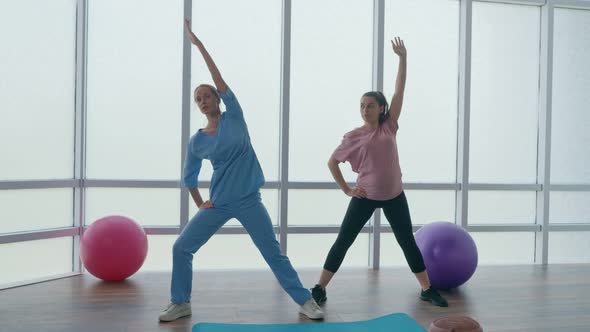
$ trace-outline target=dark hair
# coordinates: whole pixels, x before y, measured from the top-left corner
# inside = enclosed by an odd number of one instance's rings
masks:
[[[194,92],[195,94],[197,90],[202,87],[206,87],[209,88],[213,95],[217,98],[218,102],[222,101],[221,100],[218,92],[216,88],[213,86],[209,84],[201,84],[195,88]]]
[[[379,119],[379,124],[381,124],[385,122],[390,116],[389,110],[389,106],[387,100],[382,92],[378,91],[371,91],[364,94],[363,93],[363,97],[371,97],[375,98],[379,105],[384,107],[384,111],[380,114]]]

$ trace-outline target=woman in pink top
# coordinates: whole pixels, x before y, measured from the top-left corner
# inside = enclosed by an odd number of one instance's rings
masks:
[[[337,238],[328,255],[319,281],[312,290],[312,295],[319,305],[327,300],[325,288],[339,268],[348,250],[376,208],[382,208],[409,265],[422,287],[420,298],[435,305],[446,307],[448,302],[435,290],[431,287],[422,256],[413,236],[411,220],[407,201],[402,188],[401,172],[396,142],[396,135],[398,128],[398,120],[402,107],[406,76],[406,51],[403,41],[398,37],[392,43],[393,50],[399,57],[399,64],[394,95],[389,108],[383,93],[375,91],[365,93],[361,99],[360,110],[364,125],[345,134],[341,144],[335,150],[327,164],[336,182],[345,194],[352,197]],[[338,165],[343,162],[349,162],[354,172],[358,173],[357,183],[356,187],[350,188],[344,179]]]

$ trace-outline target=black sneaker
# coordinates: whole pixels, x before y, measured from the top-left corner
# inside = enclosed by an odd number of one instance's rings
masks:
[[[420,299],[426,301],[428,301],[437,306],[442,307],[448,307],[448,302],[433,288],[431,287],[426,290],[422,290],[420,295]]]
[[[326,294],[326,290],[323,288],[318,284],[316,284],[311,290],[312,296],[318,305],[321,305],[325,303],[327,299]]]

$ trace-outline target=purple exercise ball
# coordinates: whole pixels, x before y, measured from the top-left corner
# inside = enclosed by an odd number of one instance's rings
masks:
[[[451,289],[460,286],[470,279],[476,269],[478,261],[478,254],[476,244],[468,232],[459,226],[449,222],[435,222],[422,226],[415,234],[416,242],[423,256],[429,278],[432,286],[437,289]]]

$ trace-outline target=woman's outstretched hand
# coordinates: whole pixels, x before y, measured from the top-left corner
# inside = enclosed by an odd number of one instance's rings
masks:
[[[394,40],[391,40],[392,46],[394,53],[398,55],[400,57],[405,57],[407,54],[405,46],[403,40],[399,37],[395,37]]]
[[[201,42],[200,41],[192,31],[190,27],[190,21],[189,19],[185,19],[185,26],[187,33],[188,37],[192,44],[197,45]]]

